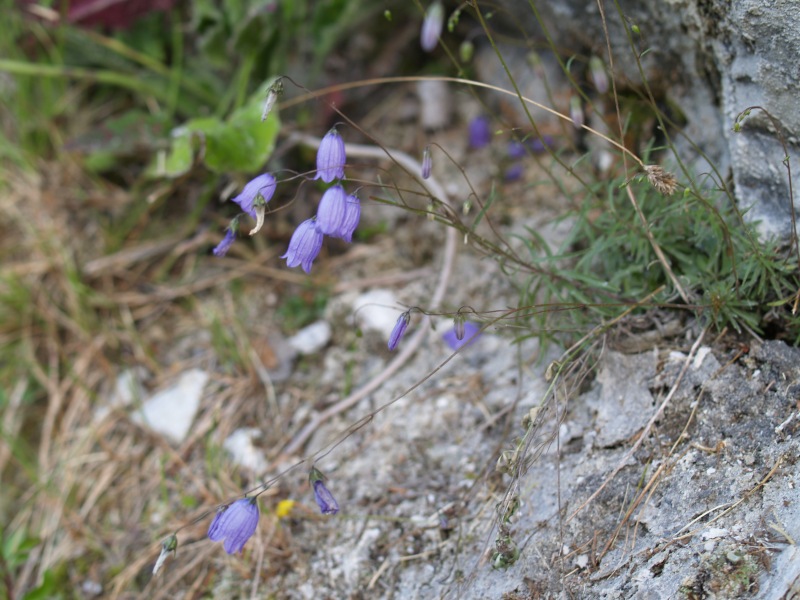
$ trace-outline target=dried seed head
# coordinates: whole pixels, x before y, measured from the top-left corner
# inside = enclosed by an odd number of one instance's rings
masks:
[[[664,195],[669,196],[673,194],[677,187],[677,178],[671,173],[666,171],[661,167],[657,165],[648,165],[644,167],[648,181],[654,188]]]

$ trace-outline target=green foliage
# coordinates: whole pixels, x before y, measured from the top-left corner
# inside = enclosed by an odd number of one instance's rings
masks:
[[[285,332],[295,331],[313,322],[321,317],[328,300],[328,291],[323,289],[309,290],[297,295],[288,295],[277,309],[277,315]]]
[[[573,222],[569,236],[561,249],[552,254],[543,251],[545,245],[533,230],[526,242],[532,262],[549,273],[558,273],[558,278],[533,278],[522,288],[523,302],[533,305],[543,292],[545,303],[580,304],[582,309],[560,312],[557,320],[551,315],[539,315],[539,325],[562,330],[584,330],[599,318],[611,319],[631,303],[639,301],[663,286],[665,290],[653,298],[653,303],[674,302],[675,290],[647,235],[647,230],[662,251],[675,276],[693,299],[698,316],[718,329],[730,326],[738,332],[745,328],[758,332],[763,331],[763,319],[768,311],[790,299],[800,285],[796,264],[773,242],[759,241],[754,225],[745,224],[740,213],[722,194],[709,192],[703,197],[690,192],[679,196],[664,197],[645,182],[608,182],[604,197],[588,194],[583,204],[563,217]],[[647,222],[646,230],[627,195],[623,185],[631,185]],[[800,335],[800,329],[786,332],[791,338]]]
[[[149,174],[154,177],[178,177],[188,172],[195,162],[195,153],[199,154],[204,164],[211,170],[217,172],[243,171],[252,172],[261,169],[273,151],[280,126],[277,111],[273,110],[265,121],[261,122],[262,105],[266,94],[258,93],[252,96],[247,103],[225,120],[209,117],[193,119],[172,131],[171,146],[165,156],[157,155],[149,167]]]

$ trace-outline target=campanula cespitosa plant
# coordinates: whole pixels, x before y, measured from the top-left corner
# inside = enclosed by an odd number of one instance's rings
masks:
[[[243,547],[254,533],[259,519],[259,511],[256,498],[243,498],[218,511],[214,517],[208,531],[208,538],[213,541],[224,541],[223,547],[228,554],[234,554],[242,551]]]
[[[330,183],[338,179],[340,180],[344,178],[344,168],[346,160],[346,156],[344,142],[334,126],[323,138],[318,149],[316,159],[317,171],[315,179],[322,179],[323,182]]]
[[[309,474],[309,481],[313,488],[316,502],[322,514],[333,515],[339,513],[339,507],[338,503],[324,483],[324,476],[317,468],[312,468]]]

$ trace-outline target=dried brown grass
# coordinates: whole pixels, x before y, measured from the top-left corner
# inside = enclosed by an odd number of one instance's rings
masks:
[[[148,582],[161,535],[198,517],[222,499],[236,494],[244,483],[219,464],[209,464],[207,446],[243,422],[255,423],[269,436],[280,434],[281,423],[267,420],[263,404],[250,400],[264,393],[255,363],[237,365],[219,373],[210,337],[201,333],[215,318],[234,328],[237,301],[229,294],[216,304],[202,295],[246,274],[255,279],[297,281],[297,275],[233,260],[224,269],[205,263],[200,250],[211,241],[206,234],[189,237],[174,234],[146,240],[143,227],[116,252],[105,253],[104,222],[125,211],[137,200],[125,192],[88,177],[68,161],[39,165],[37,173],[7,172],[0,202],[0,250],[4,259],[0,276],[0,338],[3,350],[1,377],[7,396],[0,419],[7,444],[0,446],[0,510],[7,534],[22,529],[40,541],[12,577],[15,597],[36,586],[47,571],[57,569],[61,589],[78,590],[87,579],[103,585],[103,597],[155,597],[206,583],[216,567],[209,559],[212,545],[204,542],[206,522],[192,524],[182,533],[181,565],[159,581],[157,590]],[[99,417],[96,408],[107,405],[120,370],[136,368],[147,374],[147,387],[154,389],[192,366],[212,372],[199,415],[187,440],[175,448],[130,419],[127,410],[116,408]],[[275,524],[261,527],[255,546],[262,555],[277,532]],[[237,326],[243,348],[252,350],[255,336]]]

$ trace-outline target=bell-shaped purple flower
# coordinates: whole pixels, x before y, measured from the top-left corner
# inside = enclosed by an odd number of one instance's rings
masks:
[[[505,181],[510,182],[519,180],[522,176],[524,172],[524,168],[522,164],[517,163],[511,166],[505,171],[504,176]]]
[[[512,140],[509,142],[507,154],[512,159],[519,159],[524,157],[528,154],[526,148],[524,144],[516,140]]]
[[[334,126],[322,139],[316,156],[317,173],[314,179],[322,179],[325,183],[329,183],[335,180],[344,178],[344,168],[346,160],[346,156],[344,142]]]
[[[306,273],[310,272],[311,267],[314,260],[318,255],[322,247],[323,235],[318,228],[314,219],[308,219],[299,225],[292,236],[286,253],[279,258],[286,258],[288,267],[294,267],[300,265]]]
[[[265,204],[271,200],[276,188],[276,182],[274,177],[270,173],[265,173],[255,178],[246,184],[242,192],[231,200],[240,205],[243,211],[249,214],[255,220],[257,216],[254,205],[258,197],[262,197]]]
[[[223,547],[228,554],[234,554],[240,552],[245,544],[254,533],[259,519],[259,511],[256,498],[243,498],[217,512],[208,530],[208,537],[213,541],[224,541]]]
[[[442,338],[453,351],[457,350],[466,345],[470,345],[476,340],[479,335],[481,330],[480,326],[469,321],[465,321],[459,326],[458,330],[454,327],[443,334]],[[459,339],[459,333],[461,336]]]
[[[225,256],[235,240],[239,229],[239,221],[240,217],[236,216],[231,221],[227,229],[224,237],[216,247],[212,251],[215,256],[221,257]]]
[[[468,128],[469,134],[469,144],[471,148],[478,149],[483,148],[491,142],[492,132],[490,127],[490,123],[488,118],[484,116],[478,116],[471,121]]]
[[[420,43],[423,50],[427,52],[433,51],[437,44],[443,28],[445,12],[442,4],[439,0],[435,0],[427,9],[422,25],[420,36]]]
[[[432,157],[430,147],[429,145],[424,148],[421,170],[421,175],[423,179],[427,179],[430,177],[432,168]]]
[[[230,228],[228,228],[223,239],[220,242],[212,251],[215,256],[220,257],[225,256],[235,240],[237,234]]]
[[[346,200],[345,213],[338,237],[344,240],[348,243],[352,241],[352,236],[359,223],[361,214],[360,199],[355,195],[349,195]]]
[[[326,486],[324,482],[324,475],[313,466],[308,476],[313,488],[315,496],[315,500],[319,507],[322,514],[336,515],[339,511],[339,506],[336,500],[330,491]]]
[[[391,351],[395,350],[399,342],[403,337],[410,322],[410,312],[406,311],[400,315],[390,335],[388,342],[388,349]]]
[[[317,214],[317,227],[323,234],[341,238],[341,232],[345,220],[347,208],[347,195],[343,187],[337,184],[326,190],[319,204]]]

